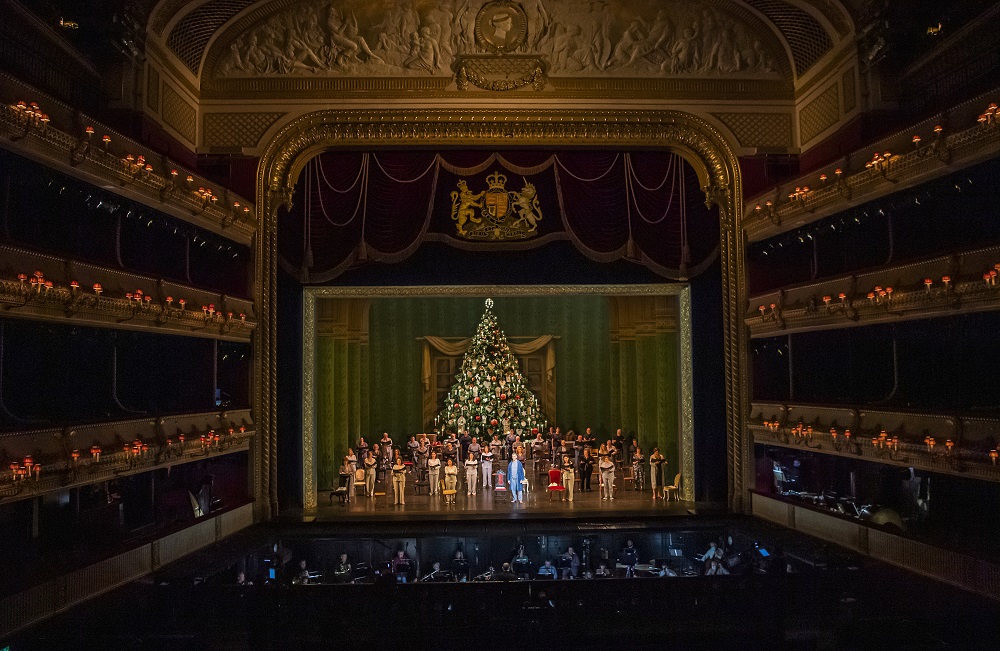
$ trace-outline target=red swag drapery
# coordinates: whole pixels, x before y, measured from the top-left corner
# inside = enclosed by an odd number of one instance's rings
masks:
[[[640,262],[666,278],[681,280],[698,275],[718,253],[719,225],[717,208],[707,208],[694,169],[678,155],[669,152],[543,151],[353,152],[325,152],[308,163],[296,188],[292,211],[280,216],[279,259],[283,267],[302,282],[327,282],[352,266],[368,261],[401,262],[424,242],[435,241],[466,250],[521,250],[535,248],[556,240],[570,240],[584,256],[601,263],[626,258]],[[517,190],[530,181],[536,188],[542,217],[533,238],[501,242],[474,242],[458,237],[451,215],[451,193],[461,179],[476,193],[487,187],[486,177],[495,172],[506,176],[508,190]]]

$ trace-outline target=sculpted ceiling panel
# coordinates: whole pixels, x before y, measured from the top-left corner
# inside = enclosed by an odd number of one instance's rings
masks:
[[[254,10],[232,23],[214,45],[206,61],[204,78],[231,79],[285,76],[306,78],[327,77],[361,77],[454,76],[468,56],[533,55],[548,76],[591,77],[653,78],[684,77],[781,79],[790,77],[790,64],[775,34],[741,5],[721,0],[531,0],[523,2],[464,0],[341,0],[321,3],[280,0]]]

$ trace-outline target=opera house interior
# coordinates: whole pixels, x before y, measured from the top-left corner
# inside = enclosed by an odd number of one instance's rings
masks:
[[[1000,649],[1000,97],[1000,3],[975,0],[0,0],[0,638],[0,649],[306,649],[377,644],[376,648],[593,644],[674,649]]]

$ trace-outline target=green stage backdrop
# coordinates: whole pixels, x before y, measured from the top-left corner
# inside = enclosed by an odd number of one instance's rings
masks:
[[[625,432],[637,434],[647,456],[653,445],[659,445],[674,472],[678,466],[678,338],[676,332],[651,333],[612,343],[609,299],[601,296],[573,296],[569,297],[499,297],[493,310],[507,337],[554,335],[559,337],[556,346],[557,424],[564,430],[580,431],[589,426],[603,440],[621,426]],[[371,442],[387,430],[397,444],[407,440],[410,434],[422,431],[422,336],[471,337],[485,308],[483,298],[448,297],[373,299],[369,312],[368,343],[321,335],[316,340],[316,422],[319,487],[335,484],[340,459],[361,435]]]

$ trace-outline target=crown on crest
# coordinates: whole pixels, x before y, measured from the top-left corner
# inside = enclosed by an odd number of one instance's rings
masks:
[[[507,179],[506,176],[498,172],[494,172],[494,173],[486,177],[486,180],[489,185],[490,190],[504,190]]]

